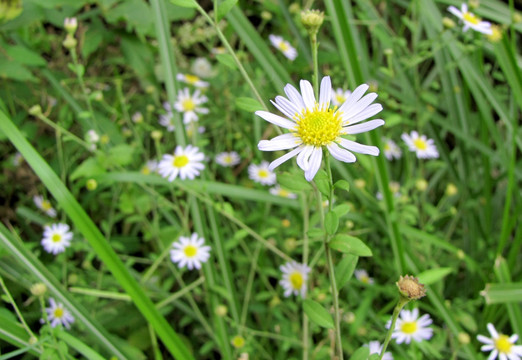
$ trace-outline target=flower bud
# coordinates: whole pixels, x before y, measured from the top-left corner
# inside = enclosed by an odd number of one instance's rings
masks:
[[[245,343],[245,340],[241,335],[237,335],[233,337],[231,343],[234,347],[238,349],[244,347]]]
[[[78,24],[76,16],[71,18],[65,18],[64,23],[64,27],[68,34],[73,35],[74,35],[78,27]]]
[[[470,338],[469,334],[468,334],[464,332],[460,332],[458,335],[458,340],[460,344],[466,345],[470,343]]]
[[[98,184],[97,185],[97,181],[94,179],[88,179],[86,185],[87,190],[92,191],[96,189]]]
[[[222,317],[226,316],[227,312],[228,312],[228,308],[224,305],[221,304],[221,305],[216,306],[215,310],[215,314],[220,317]]]
[[[66,38],[65,39],[62,44],[66,49],[70,50],[76,47],[77,43],[77,41],[71,34],[67,34]]]
[[[47,288],[45,284],[41,283],[36,283],[31,286],[30,290],[33,295],[39,297],[44,295],[47,290]]]
[[[303,10],[301,13],[301,22],[306,29],[307,29],[310,34],[316,34],[321,26],[324,20],[324,13],[318,10]]]
[[[157,130],[155,130],[151,132],[151,135],[152,139],[156,140],[160,140],[161,139],[163,135],[161,131]]]
[[[426,295],[426,291],[423,284],[420,284],[417,278],[409,275],[401,276],[399,280],[396,284],[398,288],[401,295],[402,296],[410,300],[416,300],[421,298]]]
[[[33,105],[28,111],[30,115],[37,116],[38,116],[42,114],[42,110],[40,105]]]

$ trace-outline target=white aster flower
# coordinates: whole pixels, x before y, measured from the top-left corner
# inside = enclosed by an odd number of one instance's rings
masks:
[[[268,191],[273,195],[279,196],[292,199],[296,199],[297,197],[297,195],[288,191],[288,190],[281,188],[280,184],[273,187]]]
[[[493,324],[489,323],[488,322],[487,327],[490,334],[491,338],[479,334],[476,339],[485,344],[480,349],[485,352],[491,351],[491,353],[487,360],[494,360],[498,358],[501,360],[520,360],[522,356],[522,346],[516,344],[519,335],[515,334],[510,337],[506,335],[497,332]]]
[[[383,147],[385,157],[390,161],[394,159],[400,159],[402,155],[402,152],[398,145],[392,140],[390,139],[383,139],[384,145],[384,149]]]
[[[384,124],[384,121],[380,119],[358,124],[381,111],[383,107],[379,104],[371,104],[378,94],[372,93],[362,97],[369,87],[365,84],[358,87],[339,108],[330,109],[330,103],[332,90],[330,77],[326,76],[322,79],[321,84],[319,102],[316,102],[312,86],[307,80],[300,81],[301,95],[292,85],[287,84],[284,89],[288,99],[278,95],[273,103],[287,118],[282,117],[265,111],[257,111],[256,114],[269,122],[289,130],[290,132],[276,137],[270,140],[261,140],[258,145],[259,149],[263,151],[293,150],[272,162],[269,169],[272,170],[289,159],[297,155],[297,164],[305,173],[305,178],[310,182],[321,166],[323,147],[336,159],[345,162],[355,162],[356,158],[350,151],[377,156],[379,152],[378,147],[363,145],[341,137],[348,134],[352,135],[372,130]]]
[[[350,95],[352,91],[341,89],[343,88],[338,88],[332,92],[332,96],[331,100],[333,104],[333,105],[338,106],[342,105],[347,99]]]
[[[43,238],[41,242],[42,245],[47,252],[55,255],[59,253],[64,252],[66,248],[70,246],[71,241],[73,237],[73,234],[67,224],[60,223],[56,223],[49,226],[45,226],[44,229]]]
[[[197,233],[193,233],[190,238],[188,237],[179,237],[178,241],[173,243],[173,248],[170,252],[172,262],[177,263],[178,267],[182,268],[186,266],[189,270],[201,268],[201,264],[207,262],[210,256],[210,246],[203,246],[204,242],[204,239],[199,237]]]
[[[204,159],[204,153],[199,152],[199,148],[191,145],[188,145],[184,148],[178,145],[175,150],[174,155],[167,154],[163,156],[158,166],[158,173],[163,177],[168,179],[168,181],[174,181],[179,174],[181,180],[189,179],[192,180],[201,173],[199,172],[204,169],[204,165],[202,162]]]
[[[370,344],[365,344],[364,346],[369,348],[370,355],[375,354],[380,354],[382,349],[382,345],[377,341],[372,341],[368,343]],[[382,360],[393,360],[393,355],[389,352],[385,352],[383,355]]]
[[[370,285],[374,283],[374,279],[370,277],[366,270],[363,269],[359,269],[354,272],[356,279],[365,284],[366,284]]]
[[[212,66],[210,62],[205,58],[201,57],[198,57],[193,63],[191,68],[193,73],[200,77],[204,78],[208,78],[212,76],[213,74]]]
[[[159,162],[155,160],[150,160],[146,162],[146,163],[141,169],[141,173],[147,175],[148,175],[157,171],[158,169]]]
[[[189,84],[199,88],[207,88],[209,85],[209,83],[201,80],[198,76],[194,75],[178,73],[176,77],[181,82]]]
[[[419,159],[423,159],[438,158],[439,154],[435,145],[433,139],[429,139],[424,135],[419,135],[417,131],[411,131],[411,134],[404,133],[400,136],[403,140],[408,146],[410,151],[415,152]]]
[[[54,209],[49,201],[43,198],[43,196],[39,195],[33,197],[33,200],[37,208],[44,212],[45,213],[49,216],[53,218],[57,216],[56,210]]]
[[[470,28],[476,31],[480,32],[484,34],[491,35],[493,32],[491,27],[491,23],[485,21],[481,21],[481,19],[472,13],[468,11],[468,7],[467,4],[463,3],[460,10],[454,6],[449,6],[448,11],[459,18],[464,24],[463,31],[466,32]]]
[[[405,343],[409,344],[412,339],[418,342],[425,340],[429,340],[433,334],[433,329],[427,326],[432,325],[432,320],[428,314],[425,314],[419,318],[419,310],[416,308],[411,311],[407,310],[402,310],[399,317],[396,322],[394,331],[391,337],[396,339],[397,344]],[[387,323],[386,327],[389,328],[391,324],[391,320]]]
[[[287,297],[293,294],[305,298],[307,289],[308,274],[311,270],[307,265],[298,263],[293,261],[280,266],[280,270],[282,271],[283,275],[282,280],[280,280],[280,284],[284,289],[284,296]]]
[[[177,102],[174,104],[174,108],[178,111],[183,113],[183,120],[185,124],[198,120],[198,113],[202,114],[206,114],[209,112],[208,108],[199,107],[201,105],[208,101],[207,97],[202,95],[201,94],[200,90],[195,90],[194,94],[191,95],[188,88],[184,88],[178,92]]]
[[[276,182],[276,175],[269,167],[269,163],[266,161],[262,161],[259,165],[255,164],[251,164],[248,168],[249,178],[263,185],[274,185]]]
[[[96,131],[91,129],[91,130],[88,131],[86,135],[86,140],[90,143],[94,143],[92,144],[99,142],[100,138],[100,137]]]
[[[211,53],[215,55],[218,55],[227,53],[227,51],[225,47],[215,47],[211,49]]]
[[[231,167],[236,165],[240,163],[240,158],[237,152],[233,151],[229,152],[223,152],[217,155],[216,154],[215,161],[220,165],[226,167]]]
[[[74,34],[78,26],[78,22],[76,17],[68,18],[67,16],[64,20],[64,27],[68,33]]]
[[[292,61],[296,58],[298,54],[296,49],[290,45],[290,43],[282,38],[283,37],[271,34],[270,33],[269,38],[269,39],[273,46],[275,47],[283,53],[285,57]]]
[[[159,124],[163,126],[167,129],[168,132],[173,132],[175,129],[173,114],[172,113],[168,113],[166,114],[161,114],[159,117]]]
[[[17,152],[13,157],[12,160],[12,164],[17,167],[19,166],[23,163],[24,159],[21,153]]]
[[[70,324],[72,324],[75,320],[72,314],[66,309],[62,303],[57,303],[53,298],[49,298],[50,307],[45,309],[46,310],[48,319],[52,327],[56,327],[57,325],[62,324],[65,328],[70,329]]]
[[[133,114],[131,118],[134,123],[142,123],[144,119],[144,118],[141,112],[138,111]]]

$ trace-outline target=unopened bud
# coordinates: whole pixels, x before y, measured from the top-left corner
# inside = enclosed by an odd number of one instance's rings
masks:
[[[97,181],[94,179],[88,179],[86,185],[87,190],[92,191],[96,189],[98,184],[97,185]]]
[[[77,18],[73,17],[74,18],[65,18],[64,23],[64,27],[68,34],[73,35],[76,31],[78,27],[78,25]]]
[[[42,110],[40,105],[33,105],[28,111],[30,115],[37,116],[38,116],[42,114]]]
[[[30,290],[33,295],[39,297],[44,295],[47,290],[47,288],[45,284],[41,283],[36,283],[31,286]]]
[[[71,34],[67,34],[67,35],[62,44],[65,48],[70,50],[76,47],[77,43],[77,41]]]
[[[307,29],[310,34],[316,34],[318,31],[324,20],[324,13],[318,10],[303,10],[301,13],[301,22],[306,29]]]
[[[428,186],[428,182],[424,179],[418,179],[415,184],[416,187],[418,191],[424,191],[426,190]]]
[[[464,332],[460,332],[458,335],[458,339],[459,343],[466,345],[470,343],[470,338],[469,334],[468,334]]]
[[[155,140],[159,140],[161,139],[163,135],[161,131],[157,130],[155,130],[151,132],[151,137]]]
[[[233,337],[231,343],[234,347],[238,349],[244,347],[245,343],[245,340],[241,335],[237,335]]]

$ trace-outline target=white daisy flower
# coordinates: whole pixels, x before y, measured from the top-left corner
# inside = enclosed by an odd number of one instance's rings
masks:
[[[202,162],[204,159],[204,153],[199,152],[199,148],[191,145],[188,145],[184,148],[178,145],[175,150],[174,155],[168,155],[170,154],[163,155],[162,159],[158,165],[158,173],[163,177],[168,179],[168,181],[173,181],[179,176],[181,180],[189,179],[192,180],[201,173],[199,172],[204,169],[204,165]]]
[[[68,18],[67,16],[64,20],[64,27],[68,33],[70,33],[74,34],[74,33],[78,27],[78,22],[76,17]]]
[[[265,111],[257,111],[256,114],[269,122],[289,130],[290,132],[276,137],[270,140],[261,140],[257,147],[262,151],[273,151],[294,149],[270,164],[270,171],[297,154],[297,164],[305,173],[305,178],[310,182],[321,166],[323,147],[336,159],[345,162],[355,162],[356,158],[350,151],[377,156],[379,152],[378,147],[363,145],[341,137],[348,134],[352,135],[372,130],[384,124],[384,121],[380,119],[358,124],[381,111],[383,107],[379,104],[371,104],[378,94],[372,93],[362,97],[369,87],[365,84],[358,87],[339,108],[330,109],[330,103],[332,90],[330,77],[326,76],[322,79],[320,91],[319,102],[316,102],[312,85],[306,80],[300,81],[301,95],[292,85],[287,84],[284,90],[290,100],[278,95],[273,103],[287,118],[282,117]]]
[[[519,335],[515,334],[510,337],[506,335],[497,332],[493,324],[489,323],[488,322],[487,327],[490,334],[491,338],[479,334],[476,339],[485,344],[480,349],[485,352],[491,351],[491,353],[487,360],[494,360],[498,358],[501,360],[520,360],[522,356],[522,346],[516,344]]]
[[[176,77],[181,82],[189,84],[199,88],[207,88],[209,85],[209,83],[201,80],[198,76],[194,75],[178,73]]]
[[[375,354],[380,354],[382,349],[382,345],[377,341],[372,341],[368,343],[370,344],[365,344],[364,346],[369,348],[370,355]],[[393,355],[389,352],[385,352],[383,355],[382,360],[393,360]]]
[[[433,139],[429,139],[424,135],[419,135],[417,131],[412,131],[409,135],[406,133],[402,133],[401,137],[408,147],[410,151],[415,152],[419,159],[423,159],[438,158],[439,154],[435,145]]]
[[[351,91],[342,89],[343,88],[338,88],[332,92],[332,96],[331,100],[333,104],[333,105],[338,106],[342,105],[348,98],[351,94]]]
[[[283,37],[271,34],[270,33],[269,38],[269,39],[273,46],[275,47],[283,53],[285,57],[292,61],[296,58],[298,54],[296,49],[290,45],[290,43],[282,38]]]
[[[196,130],[197,130],[198,134],[201,134],[205,132],[206,130],[204,126],[197,126],[197,123],[193,122],[190,123],[185,125],[185,130],[188,137],[191,138]]]
[[[262,161],[259,165],[255,164],[251,164],[248,168],[249,178],[263,185],[274,185],[276,182],[276,175],[269,167],[269,163],[266,161]]]
[[[13,167],[14,166],[18,167],[19,166],[23,163],[24,159],[21,153],[17,152],[13,157],[12,160]]]
[[[390,161],[394,159],[400,159],[402,155],[402,152],[398,145],[392,140],[390,139],[385,139],[387,138],[383,139],[384,145],[384,149],[383,147],[385,157]]]
[[[466,3],[462,3],[460,10],[454,6],[449,6],[448,11],[459,18],[464,24],[463,31],[466,32],[470,28],[476,31],[480,32],[484,34],[490,35],[494,32],[491,27],[491,23],[485,21],[481,21],[481,19],[472,13],[468,11],[468,7]]]
[[[296,199],[297,197],[297,195],[288,191],[288,190],[281,188],[280,184],[275,186],[269,189],[269,192],[273,195],[279,196],[292,199]]]
[[[168,132],[174,132],[175,129],[174,120],[172,113],[168,113],[166,114],[161,114],[159,117],[159,124],[163,126],[167,129]]]
[[[144,118],[141,112],[138,111],[133,114],[131,118],[134,123],[142,123],[144,119]]]
[[[190,238],[188,237],[179,237],[178,241],[173,243],[173,248],[170,252],[172,262],[177,263],[178,267],[182,268],[186,266],[189,270],[201,268],[201,264],[207,262],[210,256],[210,246],[203,246],[204,242],[204,239],[199,237],[197,233],[193,233]]]
[[[229,152],[223,152],[217,155],[216,154],[215,161],[220,165],[226,167],[231,167],[236,165],[240,163],[240,158],[237,152],[233,151]]]
[[[55,255],[59,253],[64,252],[66,248],[70,246],[73,234],[67,224],[59,223],[44,226],[44,230],[43,237],[41,243],[45,250],[46,251]]]
[[[428,314],[425,314],[419,318],[419,310],[416,308],[411,311],[407,310],[402,310],[399,317],[396,322],[394,331],[391,337],[396,339],[397,344],[405,343],[409,344],[412,339],[418,342],[425,340],[429,340],[433,334],[433,329],[427,326],[432,325],[432,320]],[[391,320],[387,322],[386,328],[389,328],[391,324]]]
[[[225,47],[215,47],[211,49],[211,53],[215,55],[218,55],[227,53],[227,51]]]
[[[184,88],[178,92],[178,95],[176,103],[174,103],[174,108],[178,111],[183,113],[183,120],[185,124],[198,120],[198,113],[203,114],[208,114],[209,110],[206,108],[200,107],[200,105],[208,101],[207,97],[202,95],[201,94],[200,90],[195,90],[194,94],[191,95],[188,88]]]
[[[212,76],[213,74],[212,66],[211,64],[207,59],[202,57],[198,57],[193,63],[191,68],[193,73],[200,77],[204,78],[208,78]]]
[[[143,174],[148,175],[157,171],[159,163],[158,161],[154,160],[150,160],[146,162],[146,163],[142,168],[140,172]]]
[[[359,270],[355,270],[354,274],[357,280],[365,284],[366,284],[370,285],[374,283],[374,279],[370,277],[369,276],[366,270],[362,269],[357,269]]]
[[[70,326],[75,320],[72,314],[66,309],[62,303],[57,303],[53,298],[49,298],[50,307],[45,309],[47,313],[48,319],[52,327],[55,327],[60,324],[64,326],[65,328],[70,329]]]
[[[282,280],[280,280],[280,284],[284,289],[284,296],[287,297],[293,294],[305,298],[307,289],[308,274],[311,270],[307,265],[298,263],[293,261],[280,266],[280,270],[282,271],[283,275]]]
[[[54,209],[49,201],[43,198],[44,197],[39,195],[33,197],[33,200],[37,208],[44,212],[45,213],[49,216],[53,218],[57,216],[56,210]]]
[[[90,143],[94,143],[92,144],[99,142],[100,138],[100,137],[98,134],[95,130],[92,129],[88,131],[86,135],[86,140]]]

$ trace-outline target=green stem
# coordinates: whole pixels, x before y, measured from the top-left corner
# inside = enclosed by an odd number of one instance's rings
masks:
[[[387,333],[386,338],[381,351],[379,358],[379,360],[381,360],[384,355],[384,354],[391,339],[391,337],[394,331],[396,322],[399,315],[402,309],[409,301],[409,299],[402,296],[401,296],[395,308],[394,309],[392,317],[392,321]]]
[[[308,236],[309,224],[309,209],[306,196],[303,192],[300,198],[303,211],[303,251],[302,264],[308,264],[309,252],[309,240]],[[309,323],[307,315],[303,312],[303,317],[302,322],[303,332],[302,336],[303,348],[303,360],[307,360],[309,357],[310,340],[309,333]]]
[[[310,33],[310,42],[312,51],[313,65],[314,70],[313,75],[313,82],[314,92],[317,99],[318,99],[319,93],[319,83],[318,78],[319,80],[318,59],[318,49],[317,34],[316,32],[314,33]]]
[[[70,52],[73,62],[75,69],[75,73],[76,75],[84,97],[91,115],[91,118],[95,120],[94,110],[93,109],[92,104],[89,97],[85,83],[83,79],[83,71],[80,70],[80,65],[77,54],[75,48],[71,48]]]
[[[343,360],[342,339],[340,325],[340,316],[338,295],[338,291],[336,281],[332,254],[329,245],[331,237],[325,230],[324,245],[328,271],[331,284],[331,288],[333,301],[334,311],[335,334],[339,360]],[[334,195],[333,179],[329,159],[329,152],[324,153],[325,166],[327,171],[330,187],[330,191],[328,211],[332,211]]]

